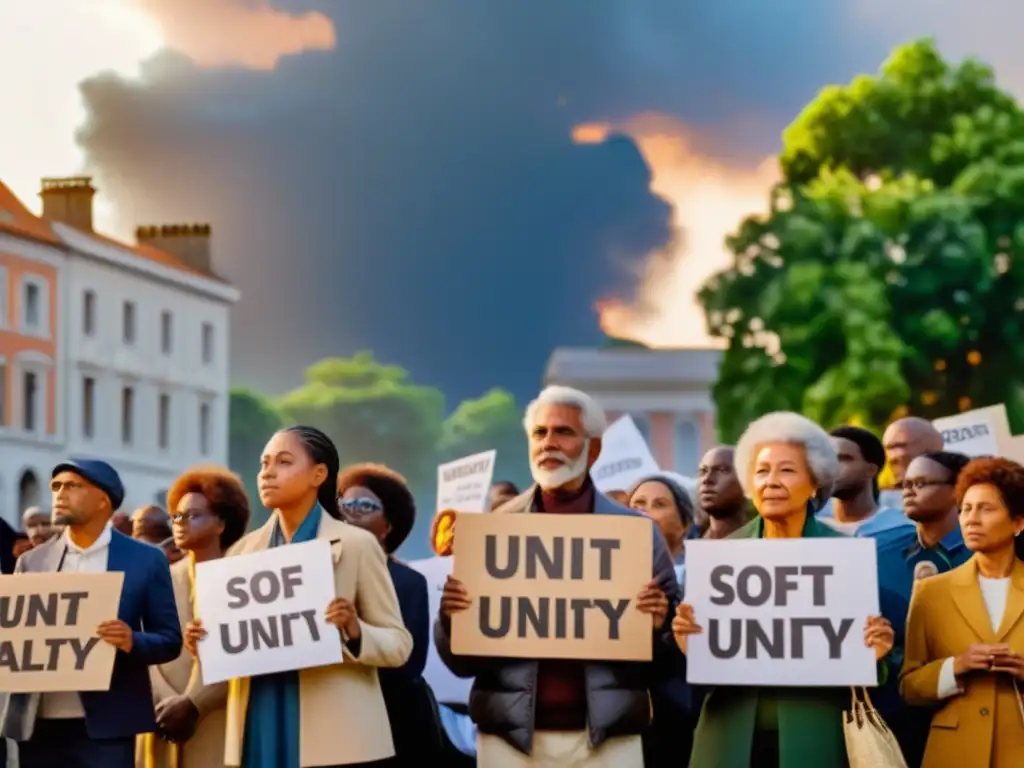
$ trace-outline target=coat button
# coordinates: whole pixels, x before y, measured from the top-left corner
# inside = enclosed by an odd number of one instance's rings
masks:
[[[989,712],[988,708],[982,707],[980,710],[980,714],[983,716],[988,716]]]

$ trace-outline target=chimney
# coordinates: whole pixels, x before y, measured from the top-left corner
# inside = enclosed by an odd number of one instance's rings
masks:
[[[136,228],[136,240],[138,244],[152,246],[175,256],[196,270],[212,274],[210,241],[211,237],[211,226],[207,224],[176,224],[178,225],[140,226]]]
[[[63,223],[86,232],[92,232],[93,226],[92,203],[96,190],[92,185],[91,177],[70,177],[66,178],[44,178],[40,195],[43,203],[43,218],[48,221]]]

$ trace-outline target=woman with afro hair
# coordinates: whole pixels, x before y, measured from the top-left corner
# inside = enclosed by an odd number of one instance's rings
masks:
[[[159,734],[146,734],[138,738],[137,765],[149,768],[213,768],[224,764],[225,729],[227,684],[203,686],[198,664],[188,653],[182,653],[175,661],[150,668]],[[227,469],[216,466],[201,466],[190,469],[176,479],[167,494],[174,545],[185,555],[170,568],[179,617],[183,628],[193,616],[195,563],[221,558],[244,534],[250,518],[250,505],[241,480]]]
[[[388,557],[388,567],[395,589],[404,623],[413,638],[413,651],[406,664],[398,668],[378,670],[395,744],[397,765],[421,764],[426,757],[436,756],[441,748],[441,734],[432,696],[423,676],[430,644],[430,614],[426,579],[421,573],[396,559],[394,554],[412,531],[416,514],[415,500],[404,477],[386,466],[370,463],[362,463],[343,468],[338,477],[338,512],[346,522],[364,529],[376,536]]]

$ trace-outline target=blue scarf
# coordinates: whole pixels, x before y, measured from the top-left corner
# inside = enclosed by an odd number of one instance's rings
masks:
[[[242,764],[244,768],[300,768],[300,703],[298,670],[258,676],[250,678],[250,692],[246,715]],[[274,547],[313,541],[317,536],[322,514],[320,507],[316,505],[295,532],[290,542],[286,541],[279,522],[275,523],[269,546]]]

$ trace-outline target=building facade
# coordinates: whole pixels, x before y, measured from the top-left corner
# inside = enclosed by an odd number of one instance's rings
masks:
[[[620,345],[597,348],[558,348],[551,354],[545,374],[545,385],[558,384],[578,388],[592,395],[608,414],[610,423],[626,413],[631,416],[644,436],[655,459],[662,468],[691,477],[695,476],[700,457],[716,443],[715,409],[710,390],[716,381],[721,352],[709,349],[685,349],[655,350],[636,345]]]
[[[2,513],[12,523],[30,503],[38,503],[53,464],[66,455],[84,455],[106,459],[119,470],[126,489],[125,509],[162,501],[171,482],[184,468],[197,463],[227,464],[228,432],[230,310],[239,293],[212,271],[209,225],[140,226],[134,245],[118,242],[92,231],[92,202],[95,191],[88,178],[43,180],[43,216],[37,219],[26,212],[41,240],[7,232],[15,246],[0,247],[7,274],[17,268],[19,285],[36,285],[35,290],[9,284],[3,296],[15,302],[37,297],[38,307],[31,317],[47,317],[47,324],[36,323],[34,335],[19,332],[16,339],[0,336],[5,360],[19,361],[7,374],[14,389],[3,405],[17,424],[33,424],[28,436],[41,444],[33,455],[15,448],[26,428],[0,434],[0,492],[4,501]],[[34,256],[30,272],[18,264]],[[28,311],[15,308],[13,318]],[[22,467],[11,453],[22,455]],[[9,481],[17,492],[7,491]]]

